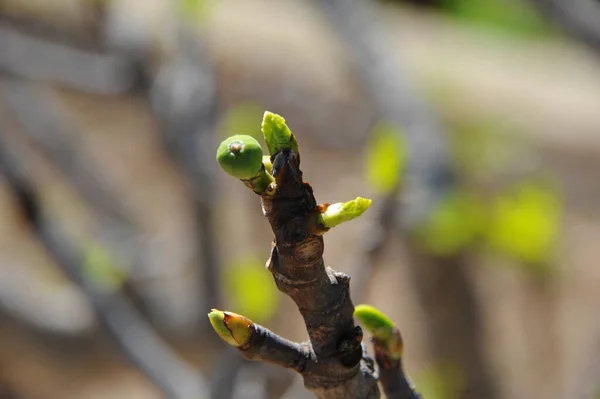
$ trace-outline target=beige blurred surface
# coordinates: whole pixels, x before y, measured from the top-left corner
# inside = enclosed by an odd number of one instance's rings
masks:
[[[562,234],[559,277],[545,288],[505,261],[491,259],[473,268],[472,275],[484,317],[485,346],[504,398],[574,398],[595,357],[600,356],[600,270],[598,266],[600,233],[600,111],[600,61],[579,45],[567,41],[552,43],[521,42],[473,32],[433,16],[387,12],[385,21],[395,50],[444,114],[476,116],[501,120],[534,142],[568,189],[566,214]],[[305,179],[311,183],[319,202],[335,202],[372,194],[365,182],[360,143],[371,123],[362,92],[339,44],[317,12],[299,1],[254,0],[250,2],[225,0],[215,3],[213,17],[203,32],[218,72],[220,96],[228,106],[253,96],[265,107],[284,114],[301,143]],[[127,212],[146,235],[160,242],[154,255],[171,266],[164,294],[173,311],[184,307],[193,295],[198,271],[194,269],[191,205],[181,177],[162,149],[148,106],[138,97],[96,97],[61,89],[55,92],[81,136],[81,148],[115,188]],[[103,354],[106,342],[90,351],[90,356],[57,354],[9,320],[0,320],[0,376],[31,398],[59,399],[102,398],[159,398],[156,390],[136,371],[123,364],[115,354]],[[20,292],[10,297],[32,314],[42,306],[56,324],[66,314],[77,322],[66,323],[74,332],[87,331],[82,346],[87,344],[95,318],[80,292],[51,267],[39,244],[32,240],[3,185],[0,194],[0,295],[7,299],[3,283]],[[405,335],[407,371],[415,373],[429,365],[422,313],[407,274],[406,258],[398,243],[387,248],[368,301],[395,318]],[[246,253],[256,253],[267,260],[271,231],[261,214],[258,199],[223,173],[218,173],[221,253],[226,263]],[[54,212],[69,221],[71,231],[91,235],[95,221],[76,194],[69,190],[66,181],[37,153],[28,149],[31,168]],[[326,234],[326,264],[352,275],[366,221],[361,219]],[[301,321],[290,299],[281,297],[282,308],[268,327],[288,338],[298,340],[307,338]],[[351,148],[331,149],[318,140],[339,122],[348,126],[346,132]],[[78,2],[64,2],[68,22],[84,18]],[[24,140],[13,120],[10,134],[16,144]],[[332,104],[315,115],[314,98]],[[180,350],[197,354],[200,342]],[[145,16],[160,25],[160,16],[146,12]],[[2,118],[8,118],[5,105],[0,104]]]

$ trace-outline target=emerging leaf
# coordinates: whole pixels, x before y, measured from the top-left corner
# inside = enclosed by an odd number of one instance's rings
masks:
[[[320,214],[318,222],[325,228],[331,228],[348,221],[355,219],[361,215],[370,207],[372,200],[364,198],[358,197],[356,199],[343,203],[337,203],[327,206],[324,212]]]
[[[282,150],[291,150],[298,154],[298,144],[294,136],[288,126],[286,125],[285,120],[282,116],[266,111],[264,114],[261,129],[268,147],[269,153],[273,155]]]
[[[381,344],[391,357],[396,358],[401,358],[403,350],[403,341],[399,331],[391,320],[382,312],[373,306],[363,304],[355,306],[354,316],[371,334],[375,340]]]
[[[382,312],[376,308],[372,306],[364,304],[360,304],[355,307],[354,316],[374,337],[382,340],[386,340],[391,336],[392,332],[395,327],[393,322]]]
[[[247,344],[250,340],[254,331],[254,323],[245,317],[235,313],[212,309],[208,316],[212,326],[222,340],[235,347],[241,347]]]

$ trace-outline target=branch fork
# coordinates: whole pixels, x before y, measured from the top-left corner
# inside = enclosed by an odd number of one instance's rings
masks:
[[[310,341],[302,343],[291,342],[235,313],[214,310],[208,315],[216,332],[227,342],[238,348],[246,359],[269,362],[294,370],[303,376],[305,387],[321,399],[375,399],[381,397],[373,361],[368,355],[362,342],[363,334],[361,327],[354,323],[354,309],[349,290],[350,277],[325,266],[323,258],[324,246],[323,233],[340,223],[354,219],[367,210],[372,201],[361,198],[341,204],[318,205],[310,185],[303,181],[298,143],[281,116],[266,111],[261,127],[271,156],[266,160],[257,155],[259,144],[253,139],[243,139],[246,146],[242,152],[238,146],[232,149],[237,153],[232,156],[231,141],[224,140],[217,153],[217,160],[227,172],[241,180],[264,172],[273,178],[270,189],[251,187],[261,198],[262,209],[272,228],[274,239],[266,267],[272,274],[277,288],[295,302],[304,320]],[[241,157],[243,152],[250,155],[246,158]]]

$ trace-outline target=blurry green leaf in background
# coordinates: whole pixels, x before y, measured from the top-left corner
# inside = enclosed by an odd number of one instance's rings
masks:
[[[366,176],[368,184],[379,194],[384,194],[389,193],[394,190],[401,176],[406,160],[406,147],[401,135],[395,128],[387,124],[379,124],[373,131],[367,145],[366,160]]]
[[[553,32],[550,26],[526,1],[520,0],[441,0],[442,7],[453,16],[467,23],[477,26],[490,27],[506,33],[535,37],[545,36]]]
[[[548,185],[543,185],[538,182],[525,182],[516,187],[513,192],[504,194],[496,198],[492,205],[491,216],[491,223],[487,231],[489,244],[494,249],[524,262],[534,265],[551,261],[556,253],[558,243],[562,210],[561,198],[557,189]]]
[[[523,137],[517,138],[514,133],[515,129],[494,118],[475,118],[471,116],[464,116],[448,122],[451,126],[453,131],[450,142],[452,155],[460,171],[467,177],[476,177],[488,180],[497,178],[497,173],[502,173],[514,162],[516,157],[523,156],[525,152]]]
[[[89,244],[85,250],[84,257],[84,261],[82,267],[82,274],[85,279],[93,283],[95,287],[103,291],[110,292],[118,290],[124,282],[126,275],[122,270],[115,266],[110,254],[100,247],[94,244]]]
[[[464,190],[457,189],[442,200],[427,221],[417,229],[416,234],[423,246],[430,252],[439,256],[452,256],[474,242],[481,232],[484,226],[486,217],[484,209],[477,197]]]
[[[231,302],[231,309],[240,314],[258,323],[262,323],[269,320],[275,313],[278,307],[278,300],[276,288],[271,275],[265,267],[265,263],[258,256],[249,256],[238,259],[226,268],[225,283],[227,297]]]
[[[261,127],[264,111],[265,108],[256,102],[243,102],[231,107],[224,114],[220,123],[220,135],[223,139],[236,134],[250,135],[256,139],[261,143],[265,142],[261,131]]]
[[[458,366],[453,366],[439,362],[441,363],[431,365],[421,370],[415,374],[414,382],[418,392],[425,398],[430,399],[457,399],[463,396],[462,392],[467,388],[465,378],[463,374]]]
[[[178,0],[177,4],[178,10],[180,15],[193,24],[201,24],[205,22],[210,18],[211,12],[217,0]]]

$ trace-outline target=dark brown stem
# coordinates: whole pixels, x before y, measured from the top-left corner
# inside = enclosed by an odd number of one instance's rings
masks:
[[[274,196],[262,195],[263,212],[270,222],[275,238],[268,266],[279,290],[293,299],[304,319],[317,369],[303,374],[305,386],[320,398],[379,398],[379,393],[376,380],[363,358],[362,330],[354,324],[353,315],[354,307],[349,294],[349,277],[325,266],[322,256],[324,249],[323,237],[319,235],[316,220],[318,213],[317,204],[310,185],[303,182],[298,159],[292,151],[278,152],[277,157],[283,157],[282,165],[275,174],[277,190]]]
[[[243,357],[249,360],[266,362],[278,365],[282,367],[294,370],[300,373],[304,373],[308,371],[309,365],[313,365],[314,361],[309,343],[301,344],[292,342],[281,337],[266,328],[256,324],[254,324],[254,331],[249,343],[242,347],[238,348]]]
[[[375,339],[374,342],[375,358],[379,368],[379,379],[387,399],[422,399],[422,396],[417,393],[414,387],[407,377],[403,368],[402,359],[395,359],[389,356],[385,348],[384,344]]]

